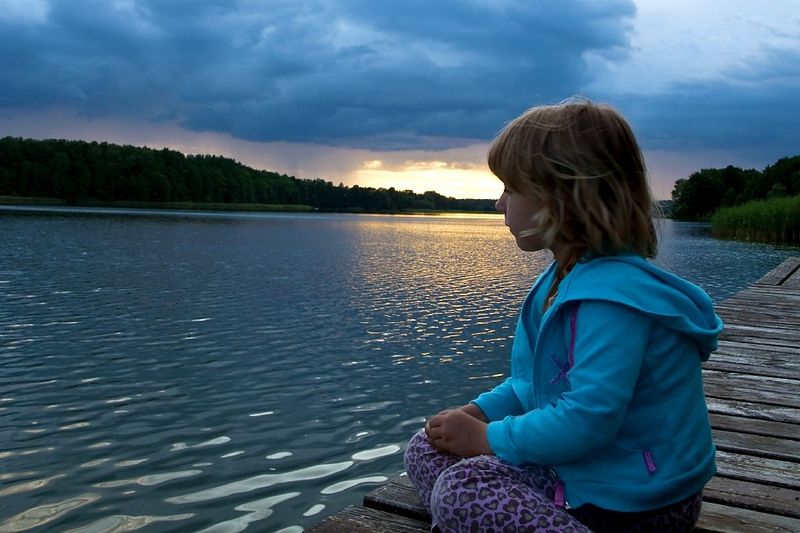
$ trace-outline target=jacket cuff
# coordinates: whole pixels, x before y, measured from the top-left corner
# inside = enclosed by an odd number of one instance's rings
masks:
[[[491,392],[482,394],[477,398],[469,402],[478,406],[489,421],[499,421],[509,414],[508,406],[496,401]]]
[[[489,423],[487,429],[487,438],[491,449],[496,456],[512,464],[519,465],[524,463],[524,459],[519,453],[509,437],[509,429],[510,423],[514,418],[508,415],[504,420]]]

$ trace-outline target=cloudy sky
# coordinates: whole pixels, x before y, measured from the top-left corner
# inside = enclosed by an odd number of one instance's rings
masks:
[[[800,154],[800,13],[796,0],[402,0],[0,0],[0,136],[98,140],[229,156],[251,166],[344,183],[438,192],[458,197],[494,197],[501,189],[484,164],[488,143],[505,123],[532,105],[557,102],[577,93],[615,106],[629,117],[644,149],[656,196],[667,199],[675,180],[701,168],[732,164],[759,169],[783,156]]]

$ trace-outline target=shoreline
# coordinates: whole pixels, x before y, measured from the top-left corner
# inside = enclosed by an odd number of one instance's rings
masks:
[[[33,208],[67,208],[132,209],[173,211],[178,210],[218,212],[267,212],[345,214],[413,215],[424,215],[428,216],[462,214],[499,215],[496,211],[433,210],[416,209],[404,211],[391,210],[385,211],[369,211],[361,209],[327,210],[315,208],[309,205],[299,204],[266,204],[210,202],[206,203],[188,202],[163,202],[117,201],[109,202],[89,201],[70,203],[62,199],[37,197],[7,196],[0,196],[0,207]]]
[[[132,201],[114,201],[110,202],[94,201],[86,201],[74,203],[70,203],[63,199],[53,198],[12,196],[0,196],[0,206],[31,207],[101,208],[141,209],[164,210],[230,211],[269,212],[311,212],[315,210],[312,206],[296,204],[266,204],[210,202],[206,203],[186,202],[154,202]]]

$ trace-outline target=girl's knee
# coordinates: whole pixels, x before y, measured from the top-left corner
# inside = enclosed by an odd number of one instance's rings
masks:
[[[427,437],[424,431],[420,430],[412,436],[409,442],[407,447],[406,454],[410,452],[417,452],[421,451],[426,452],[433,448],[428,441]]]
[[[473,457],[462,461],[445,470],[438,478],[432,489],[430,504],[433,522],[444,531],[479,530],[492,530],[489,526],[492,513],[496,512],[499,501],[496,492],[501,486],[491,481],[493,466],[492,461],[482,457]]]
[[[490,479],[495,476],[490,473],[494,466],[491,460],[482,456],[465,459],[451,466],[442,472],[437,479],[432,489],[431,500],[431,508],[437,507],[443,509],[467,506],[485,497],[492,490],[488,487],[495,485]]]
[[[422,502],[427,506],[430,500],[430,492],[439,474],[462,458],[439,451],[429,443],[423,431],[413,436],[408,445],[404,457],[404,464],[407,475],[419,492]]]
[[[410,470],[416,470],[419,465],[436,450],[432,447],[428,441],[424,431],[420,431],[411,438],[404,453],[404,465],[407,472]]]

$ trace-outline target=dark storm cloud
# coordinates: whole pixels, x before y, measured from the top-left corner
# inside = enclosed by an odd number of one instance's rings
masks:
[[[5,60],[0,76],[0,108],[27,109],[57,106],[73,109],[85,116],[132,117],[179,122],[192,129],[225,132],[247,140],[316,142],[346,146],[392,149],[419,147],[439,148],[458,143],[465,138],[486,139],[517,113],[536,102],[551,102],[580,91],[594,76],[586,61],[587,54],[624,57],[635,9],[631,1],[547,0],[537,2],[470,0],[379,2],[374,0],[296,1],[83,0],[72,2],[50,2],[44,22],[0,20],[0,53]]]
[[[717,149],[743,151],[754,159],[771,160],[778,157],[796,155],[800,146],[800,71],[800,50],[769,48],[757,59],[740,66],[722,79],[678,85],[659,95],[615,97],[636,124],[645,148],[675,150],[698,149]]]

